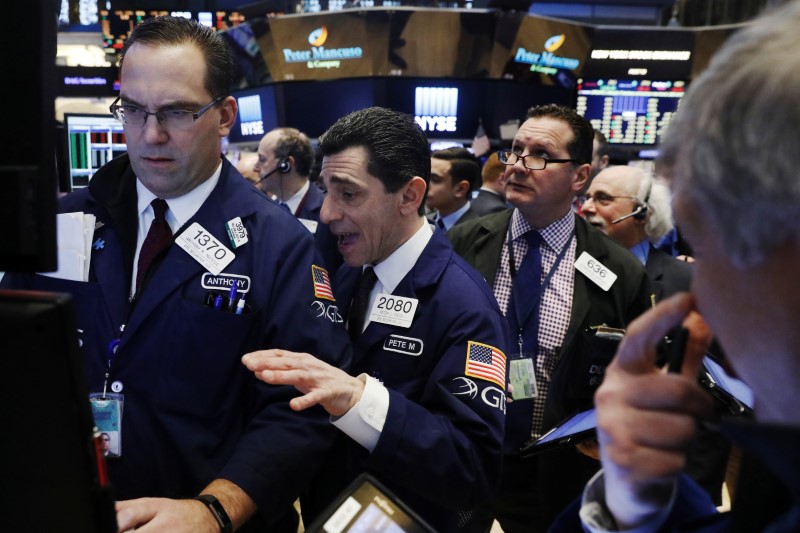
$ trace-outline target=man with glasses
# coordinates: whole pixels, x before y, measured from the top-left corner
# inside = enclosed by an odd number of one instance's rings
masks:
[[[346,334],[333,313],[321,312],[335,305],[311,234],[293,217],[256,190],[221,156],[221,139],[232,129],[238,107],[230,94],[233,63],[225,43],[213,30],[182,18],[163,17],[137,25],[122,51],[120,96],[110,110],[123,123],[129,152],[107,163],[93,177],[88,187],[63,198],[58,208],[62,213],[84,212],[95,216],[88,281],[9,275],[4,281],[19,287],[72,293],[95,417],[118,429],[119,457],[108,460],[109,475],[115,490],[120,531],[142,526],[155,531],[232,531],[249,521],[244,530],[287,531],[278,522],[304,488],[333,441],[334,431],[321,408],[295,414],[288,405],[295,389],[263,385],[240,364],[243,353],[275,345],[322,354],[332,366],[346,366],[350,358]]]
[[[571,412],[592,407],[592,396],[613,353],[606,340],[595,334],[599,326],[621,329],[648,307],[648,284],[643,267],[628,252],[572,212],[573,199],[588,179],[592,152],[593,128],[572,109],[555,105],[531,107],[510,148],[499,153],[499,161],[508,166],[505,175],[506,198],[515,208],[455,227],[448,234],[456,250],[487,279],[506,317],[513,342],[506,349],[509,361],[510,400],[508,404],[504,447],[505,459],[501,488],[491,507],[482,511],[487,525],[496,517],[506,533],[544,531],[567,502],[579,494],[584,483],[598,467],[597,462],[569,448],[522,460],[518,452],[525,443],[543,434]]]

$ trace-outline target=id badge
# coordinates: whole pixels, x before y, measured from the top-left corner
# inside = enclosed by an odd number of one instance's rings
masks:
[[[538,396],[538,389],[533,361],[533,354],[529,353],[523,353],[521,357],[510,360],[508,380],[510,385],[511,396],[514,401],[518,400],[531,399]]]
[[[117,393],[90,393],[89,398],[95,425],[101,436],[102,442],[103,453],[105,457],[110,458],[120,457],[122,455],[121,446],[121,427],[124,399],[124,395]]]

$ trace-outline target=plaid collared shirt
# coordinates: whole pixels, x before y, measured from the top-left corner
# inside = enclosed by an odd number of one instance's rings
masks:
[[[538,350],[534,363],[539,394],[534,400],[532,431],[532,437],[541,436],[545,401],[552,373],[557,362],[556,351],[562,344],[568,328],[571,314],[574,288],[574,269],[576,242],[573,238],[575,231],[574,211],[569,210],[563,217],[539,231],[543,239],[540,248],[542,259],[542,277],[540,282],[544,280],[554,265],[563,247],[569,244],[567,251],[544,289],[539,312]],[[512,283],[509,266],[508,239],[502,247],[500,265],[496,274],[493,291],[502,311],[506,314],[511,293]],[[529,248],[523,234],[534,230],[519,211],[515,209],[510,222],[511,240],[514,247],[513,255],[517,272]],[[508,357],[513,359],[517,354],[509,349]]]

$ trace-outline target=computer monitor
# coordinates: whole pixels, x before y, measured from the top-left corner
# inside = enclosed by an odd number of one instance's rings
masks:
[[[86,187],[94,173],[104,164],[127,151],[123,129],[123,125],[111,115],[75,114],[65,113],[64,118],[66,133],[69,172],[70,190]]]
[[[0,424],[4,429],[0,455],[0,513],[3,531],[79,531],[89,533],[101,533],[117,531],[113,499],[109,487],[100,488],[98,473],[103,460],[93,447],[93,422],[79,347],[79,340],[69,295],[37,292],[0,290],[0,337],[4,345],[0,355],[0,375],[3,381],[0,391]]]
[[[687,84],[681,80],[611,79],[578,79],[576,108],[579,113],[591,122],[592,126],[603,133],[611,145],[657,145],[678,108]]]

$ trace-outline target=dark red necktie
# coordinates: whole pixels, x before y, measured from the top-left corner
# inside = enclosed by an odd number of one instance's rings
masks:
[[[138,261],[136,284],[136,293],[138,294],[143,281],[147,272],[154,260],[158,255],[172,244],[173,240],[173,235],[170,227],[167,222],[165,217],[168,206],[167,201],[157,198],[151,202],[154,213],[154,218],[141,248]]]

